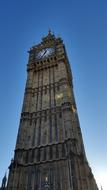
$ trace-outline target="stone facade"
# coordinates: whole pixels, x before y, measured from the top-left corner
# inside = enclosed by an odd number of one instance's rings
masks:
[[[64,44],[61,38],[56,38],[50,31],[47,36],[43,38],[41,43],[32,47],[29,51],[29,59],[27,67],[27,71],[28,75],[25,90],[24,98],[19,128],[14,158],[11,163],[7,186],[7,190],[98,190],[97,186],[90,168],[88,164],[84,149],[81,131],[79,123],[75,100],[73,90],[72,75]]]

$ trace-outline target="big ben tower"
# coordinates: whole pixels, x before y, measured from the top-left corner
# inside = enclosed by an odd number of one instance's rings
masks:
[[[90,168],[85,154],[83,142],[77,111],[73,90],[73,86],[72,75],[64,44],[61,38],[57,38],[49,31],[48,35],[42,39],[41,43],[32,47],[29,51],[29,58],[27,68],[27,79],[22,110],[21,116],[14,157],[9,168],[9,174],[7,186],[7,190],[98,190],[95,180]]]

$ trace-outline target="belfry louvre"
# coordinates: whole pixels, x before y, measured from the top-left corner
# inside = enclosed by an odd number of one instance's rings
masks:
[[[9,168],[9,174],[7,186],[7,190],[98,190],[94,177],[88,163],[86,156],[79,122],[75,100],[73,90],[73,83],[71,70],[64,43],[61,38],[57,37],[49,31],[48,35],[42,39],[41,43],[32,47],[29,51],[29,58],[27,68],[27,80],[26,84],[19,129],[17,139],[14,157]]]

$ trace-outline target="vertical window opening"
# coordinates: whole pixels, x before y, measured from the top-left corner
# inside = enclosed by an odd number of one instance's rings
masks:
[[[52,147],[50,145],[50,158],[51,160],[53,156],[52,153]]]

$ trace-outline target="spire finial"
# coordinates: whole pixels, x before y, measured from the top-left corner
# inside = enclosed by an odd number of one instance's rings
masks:
[[[52,32],[50,28],[49,27],[48,35],[52,34]]]

